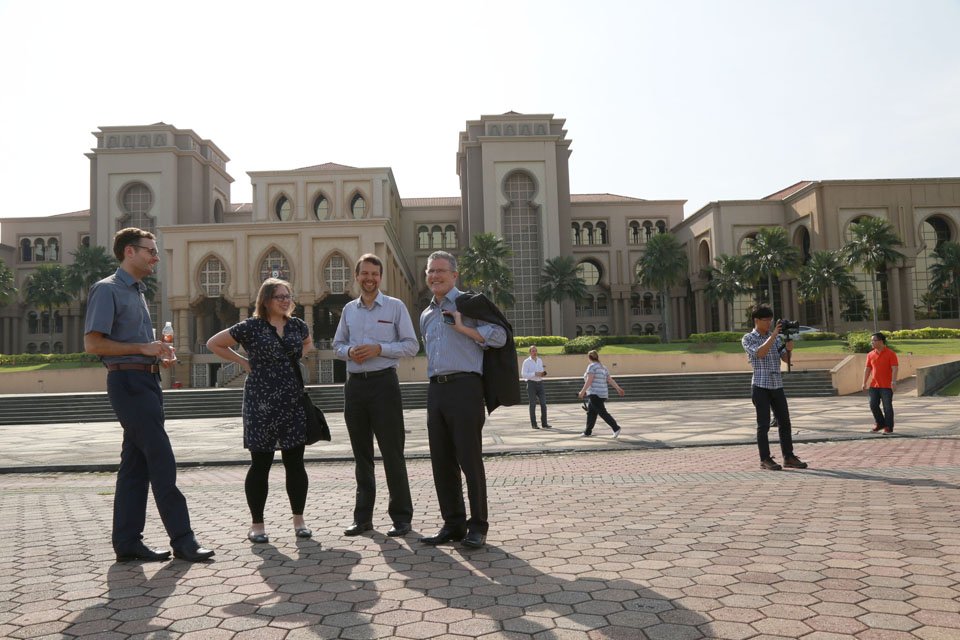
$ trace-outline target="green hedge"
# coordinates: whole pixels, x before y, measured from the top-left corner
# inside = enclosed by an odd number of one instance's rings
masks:
[[[514,336],[514,342],[517,348],[528,348],[531,346],[562,346],[569,340],[562,336]]]
[[[910,330],[901,330],[883,333],[889,339],[897,340],[898,339],[960,339],[960,329],[927,327],[922,329]]]
[[[99,357],[95,355],[86,353],[56,354],[23,354],[0,354],[0,366],[28,365],[35,364],[45,364],[55,362],[99,362]]]
[[[870,342],[871,332],[865,331],[851,331],[846,334],[847,345],[846,349],[854,353],[869,353],[872,349]]]
[[[811,341],[826,341],[841,340],[841,335],[833,332],[810,332],[802,335],[802,339],[804,342]]]
[[[710,343],[733,342],[741,342],[744,335],[742,332],[718,331],[719,332],[699,333],[690,334],[689,338],[690,342],[697,343]]]
[[[585,354],[594,349],[598,350],[604,345],[600,336],[582,336],[569,340],[563,347],[563,354]]]

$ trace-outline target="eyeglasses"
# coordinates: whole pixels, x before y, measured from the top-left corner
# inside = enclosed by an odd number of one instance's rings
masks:
[[[293,296],[289,295],[280,295],[278,296],[272,296],[272,299],[277,300],[283,302],[291,301]]]
[[[134,244],[129,246],[131,246],[148,251],[152,257],[158,257],[159,254],[157,249],[140,245]]]
[[[430,276],[442,274],[451,273],[452,271],[448,269],[430,269],[426,271],[426,275]]]

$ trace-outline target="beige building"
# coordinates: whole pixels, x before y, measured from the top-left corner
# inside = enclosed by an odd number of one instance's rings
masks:
[[[508,313],[518,335],[653,334],[663,330],[657,296],[639,285],[635,270],[649,237],[672,229],[687,249],[691,267],[689,284],[671,292],[677,335],[727,326],[726,314],[704,298],[705,268],[717,254],[742,251],[743,239],[761,226],[783,225],[804,251],[837,247],[849,222],[862,215],[881,215],[894,221],[908,246],[909,264],[888,273],[886,327],[915,326],[914,302],[928,273],[928,252],[941,236],[956,239],[960,221],[960,180],[805,182],[761,200],[711,203],[684,221],[682,200],[651,200],[607,194],[570,194],[568,159],[572,148],[561,118],[511,112],[467,122],[456,155],[461,197],[403,198],[390,168],[359,168],[330,163],[295,169],[250,172],[253,203],[232,203],[226,155],[211,141],[164,123],[140,127],[104,127],[94,133],[97,146],[88,153],[91,169],[91,210],[41,218],[0,219],[0,258],[15,271],[18,288],[38,263],[69,264],[73,251],[86,242],[110,247],[113,232],[128,225],[156,231],[161,252],[159,293],[151,309],[156,324],[173,321],[180,359],[174,375],[187,386],[212,386],[225,378],[218,359],[203,347],[208,336],[250,315],[261,280],[274,274],[291,280],[300,315],[311,325],[319,351],[309,357],[312,381],[341,381],[344,367],[324,349],[332,338],[344,303],[358,295],[351,272],[358,256],[371,251],[385,260],[384,291],[405,301],[415,318],[430,300],[423,276],[428,255],[438,248],[458,254],[476,232],[493,232],[512,247],[517,303]],[[0,306],[0,353],[82,349],[82,323],[78,304],[47,317],[24,304]],[[534,300],[545,258],[575,256],[590,296],[586,300],[545,307]],[[818,324],[808,308],[795,300],[795,280],[785,279],[777,285],[795,318]],[[846,320],[839,299],[832,307],[841,328],[859,323]],[[935,324],[957,324],[956,320],[930,320]]]

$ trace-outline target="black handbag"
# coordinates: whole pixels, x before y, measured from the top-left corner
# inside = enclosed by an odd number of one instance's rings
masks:
[[[312,445],[319,441],[331,441],[331,433],[324,415],[321,409],[313,404],[306,389],[300,368],[294,353],[286,352],[297,378],[301,385],[302,391],[300,398],[300,403],[304,410],[306,418],[306,445]],[[279,335],[274,333],[278,340],[283,345]]]

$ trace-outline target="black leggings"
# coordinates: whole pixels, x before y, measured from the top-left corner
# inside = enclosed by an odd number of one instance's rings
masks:
[[[268,492],[268,479],[275,452],[256,452],[250,451],[252,463],[246,476],[245,485],[245,492],[253,523],[259,524],[264,522],[264,509]],[[293,515],[298,516],[303,514],[308,487],[308,478],[303,461],[305,445],[281,451],[282,459],[286,473],[286,488]]]

